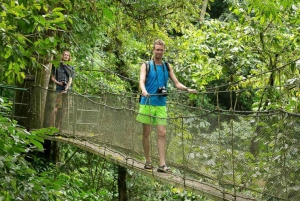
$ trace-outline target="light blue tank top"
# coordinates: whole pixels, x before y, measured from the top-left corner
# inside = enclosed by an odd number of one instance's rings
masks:
[[[168,80],[169,76],[168,69],[164,61],[162,65],[157,65],[156,63],[155,67],[152,59],[149,64],[149,71],[148,76],[147,76],[145,85],[146,89],[149,94],[158,94],[157,92],[159,87],[163,87],[163,85],[167,91],[167,88]],[[146,97],[144,95],[141,99],[140,104],[145,105],[162,106],[166,106],[166,96],[158,95],[151,95]]]

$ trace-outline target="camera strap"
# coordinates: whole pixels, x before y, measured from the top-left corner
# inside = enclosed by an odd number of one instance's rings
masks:
[[[70,68],[66,65],[62,65],[64,71],[68,78],[70,77],[70,76],[69,72],[64,68]]]
[[[165,75],[165,63],[166,62],[162,61],[163,75],[165,88],[166,86],[167,88],[166,84]],[[153,61],[154,69],[156,73],[156,78],[158,86],[159,84],[158,79],[158,75],[156,65],[154,61],[153,59]],[[160,87],[159,85],[158,87]]]

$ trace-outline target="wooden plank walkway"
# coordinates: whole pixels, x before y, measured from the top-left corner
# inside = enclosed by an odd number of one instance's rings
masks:
[[[195,193],[214,200],[221,201],[250,201],[259,200],[261,199],[251,197],[246,195],[238,194],[234,195],[230,192],[223,192],[223,189],[217,186],[197,181],[191,179],[185,178],[181,175],[176,175],[175,173],[169,174],[163,173],[159,173],[156,169],[150,170],[144,170],[144,163],[132,158],[127,158],[122,155],[116,151],[106,147],[101,146],[85,141],[77,139],[58,136],[48,136],[44,139],[71,144],[84,150],[86,150],[110,161],[121,166],[143,174],[149,177],[153,177],[158,180],[168,183],[172,185]]]

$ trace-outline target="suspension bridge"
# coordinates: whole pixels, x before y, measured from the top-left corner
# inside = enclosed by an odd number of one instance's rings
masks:
[[[135,120],[138,110],[138,95],[130,93],[116,94],[103,90],[99,96],[93,96],[74,93],[65,95],[65,99],[63,107],[63,121],[59,133],[53,136],[47,136],[46,139],[70,144],[93,153],[124,167],[156,179],[194,192],[216,200],[300,200],[300,160],[299,148],[300,114],[284,111],[280,109],[261,112],[245,111],[237,111],[234,106],[229,110],[223,110],[216,97],[216,108],[205,109],[205,103],[199,103],[200,107],[192,107],[189,97],[191,94],[176,91],[168,95],[168,116],[166,156],[167,163],[173,170],[172,174],[159,173],[155,170],[149,171],[143,169],[144,164],[142,142],[141,144],[142,126]],[[45,115],[48,109],[47,102],[53,103],[55,92],[41,87],[33,87],[29,90],[23,90],[1,86],[1,90],[14,90],[14,108],[11,117],[34,127],[30,122],[39,121],[36,125],[44,125],[44,122],[49,122],[49,115]],[[151,156],[154,164],[159,161],[156,146],[156,131],[153,127],[151,135]],[[21,100],[29,99],[28,104],[15,102],[16,99]],[[202,97],[208,95],[204,92],[195,95]],[[231,100],[233,106],[237,104],[235,100]],[[225,93],[244,93],[231,91]],[[213,93],[217,96],[221,92]]]

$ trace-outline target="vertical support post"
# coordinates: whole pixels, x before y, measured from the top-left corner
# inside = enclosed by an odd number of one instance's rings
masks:
[[[126,183],[127,169],[123,167],[118,165],[118,189],[119,201],[127,201],[127,187]]]
[[[97,118],[97,133],[99,137],[100,135],[100,121],[99,120],[101,119],[101,115],[100,114],[101,110],[100,97],[99,100],[98,98],[99,102],[97,100],[96,104],[98,105]],[[96,136],[96,133],[95,134]]]
[[[13,106],[11,116],[11,120],[15,119],[14,118],[16,103],[16,90],[14,90],[13,104]]]
[[[236,193],[235,176],[235,164],[234,147],[234,139],[233,124],[234,114],[233,116],[234,112],[233,107],[232,102],[233,104],[232,95],[232,90],[230,90],[230,96],[231,106],[230,110],[231,112],[230,121],[230,125],[231,141],[231,147],[232,163],[232,176],[234,187],[234,191],[233,196],[235,201],[236,199]]]
[[[77,104],[78,106],[77,101],[77,95],[76,97],[74,93],[72,94],[73,98],[72,96],[73,100],[73,104],[72,102],[73,106],[73,124],[72,128],[73,126],[73,130],[72,133],[74,137],[76,135],[76,131],[77,115]]]
[[[183,164],[186,164],[185,156],[184,143],[184,128],[183,117],[181,119],[181,133],[182,149],[182,155],[183,159],[182,160]],[[185,172],[184,170],[183,177],[184,186],[186,186],[185,181],[186,183],[186,178],[185,180],[186,174],[185,176],[186,172],[185,174],[186,170]],[[184,115],[180,115],[182,116]]]

